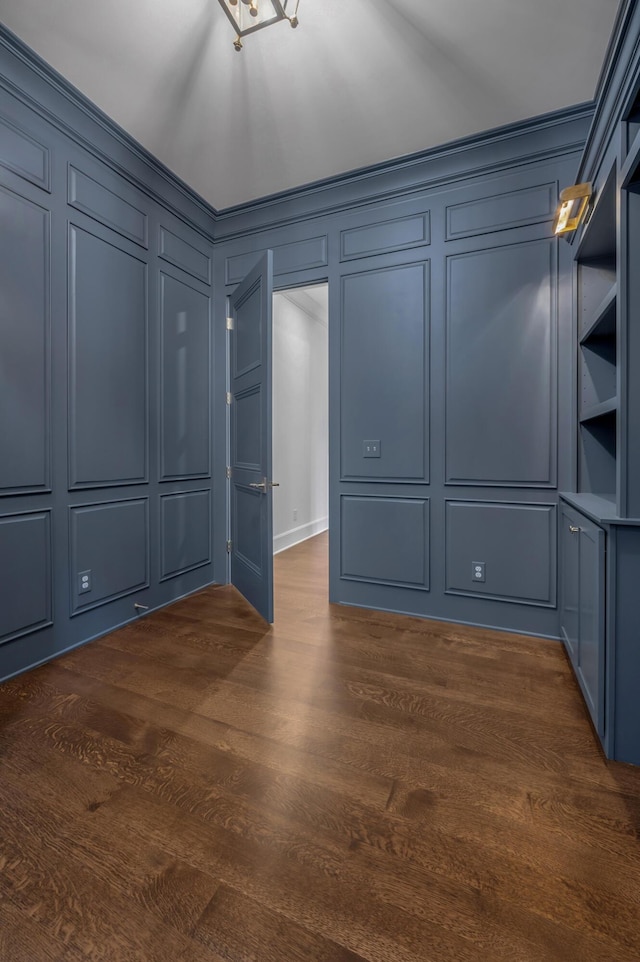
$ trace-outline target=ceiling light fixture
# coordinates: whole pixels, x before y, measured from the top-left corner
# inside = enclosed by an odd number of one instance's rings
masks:
[[[560,194],[560,202],[556,212],[553,228],[555,234],[560,234],[572,232],[578,228],[586,213],[592,193],[592,183],[583,183],[563,189]],[[576,211],[576,203],[578,206]]]
[[[299,0],[218,0],[238,35],[233,45],[238,52],[243,46],[241,38],[253,32],[286,19],[294,29],[298,24],[298,12]]]

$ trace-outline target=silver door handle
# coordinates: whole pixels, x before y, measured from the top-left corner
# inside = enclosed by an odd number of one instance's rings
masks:
[[[260,490],[266,494],[267,489],[275,487],[280,486],[278,482],[268,481],[265,477],[261,482],[257,482],[249,483],[249,487]]]
[[[569,527],[570,532],[574,533],[578,533],[580,531],[580,527],[576,526],[570,524]]]

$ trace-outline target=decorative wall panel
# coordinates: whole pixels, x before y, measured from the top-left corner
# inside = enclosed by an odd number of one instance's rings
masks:
[[[447,271],[446,420],[446,478],[449,483],[550,486],[555,482],[556,359],[555,240],[545,239],[532,242],[478,251],[449,258]]]
[[[71,612],[75,613],[104,604],[149,585],[149,545],[148,498],[74,507],[70,509],[70,536],[71,554],[69,578],[71,589]],[[80,592],[80,574],[89,572],[90,591]]]
[[[50,485],[50,419],[49,406],[50,384],[50,215],[46,210],[8,190],[0,187],[0,237],[11,238],[10,243],[3,243],[0,266],[0,494],[47,489]]]
[[[493,232],[499,230],[509,229],[553,219],[558,193],[557,183],[553,182],[472,200],[467,202],[448,206],[446,210],[446,239],[450,240]]]
[[[144,247],[148,246],[147,214],[134,204],[73,166],[69,164],[68,185],[68,204],[138,244]]]
[[[429,499],[388,498],[368,496],[342,496],[341,501],[341,578],[428,590],[429,586]]]
[[[350,275],[342,278],[341,307],[341,478],[393,479],[399,481],[428,481],[428,446],[426,438],[429,418],[428,369],[429,332],[428,311],[428,262]],[[379,441],[379,457],[366,457],[364,441]]]
[[[210,490],[200,490],[169,495],[161,497],[161,580],[167,579],[211,562],[211,523]]]
[[[547,606],[555,606],[556,592],[556,506],[548,504],[531,504],[463,501],[447,501],[446,506],[446,592],[484,596],[499,600]],[[484,582],[475,579],[474,571],[477,564],[484,565]]]
[[[39,143],[35,139],[5,118],[0,117],[0,165],[13,172],[23,179],[49,192],[50,188],[50,153],[47,147]]]
[[[322,236],[301,240],[294,243],[272,246],[274,271],[276,275],[326,266],[328,261],[327,236]],[[238,284],[258,262],[264,251],[228,257],[225,263],[225,284]]]
[[[341,261],[357,258],[406,249],[430,243],[430,224],[429,211],[414,215],[386,220],[360,227],[352,228],[341,232]]]
[[[70,226],[70,245],[69,363],[70,371],[70,483],[71,487],[145,482],[147,475],[147,321],[146,264],[124,250],[76,226]]]
[[[190,286],[167,275],[161,273],[161,393],[160,476],[163,480],[182,477],[208,476],[211,469],[211,345],[210,299]]]
[[[164,260],[183,270],[187,273],[208,285],[211,281],[211,258],[208,253],[197,248],[182,237],[166,227],[161,226],[159,238],[159,256]]]
[[[0,612],[0,644],[41,629],[52,623],[51,546],[50,511],[44,511],[4,516],[0,516]]]

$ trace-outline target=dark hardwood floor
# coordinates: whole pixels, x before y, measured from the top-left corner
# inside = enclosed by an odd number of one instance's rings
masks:
[[[231,587],[209,589],[0,687],[0,959],[4,962],[390,962],[635,962],[640,959],[640,770],[604,761],[559,643],[327,605],[326,534],[276,557],[276,625],[268,630]]]

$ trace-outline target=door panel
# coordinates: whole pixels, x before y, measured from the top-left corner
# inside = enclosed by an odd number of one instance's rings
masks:
[[[268,482],[263,489],[255,486],[271,479],[272,461],[272,252],[268,250],[256,266],[240,284],[230,299],[230,312],[233,322],[230,345],[231,428],[230,433],[231,459],[231,582],[270,624],[273,620],[273,552],[272,493]]]

